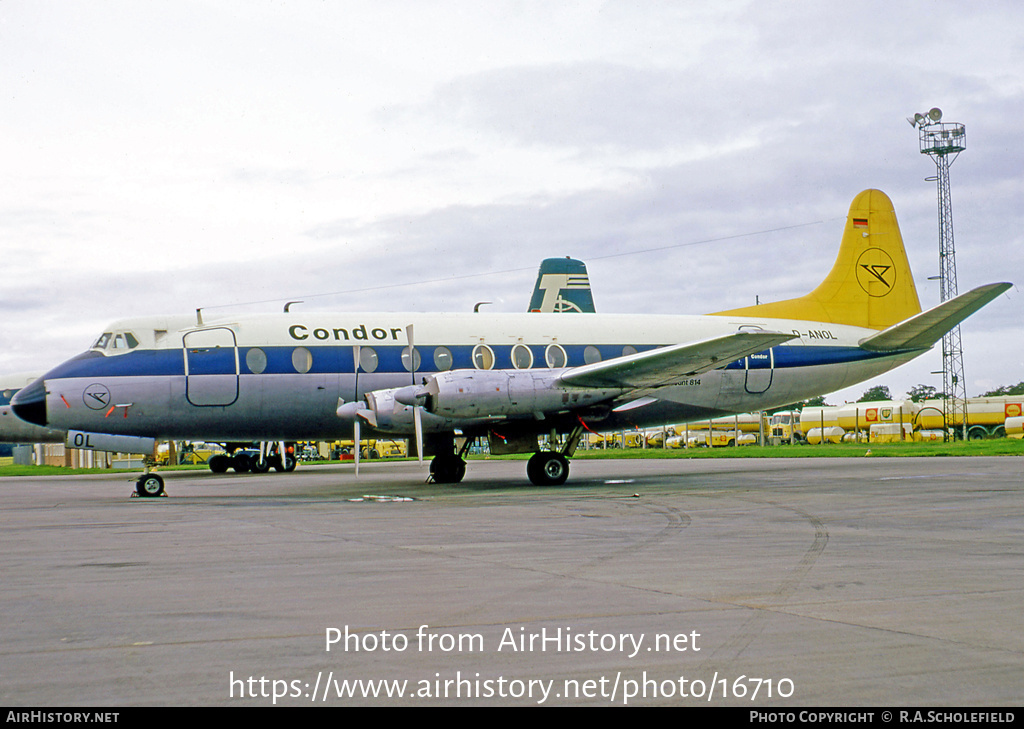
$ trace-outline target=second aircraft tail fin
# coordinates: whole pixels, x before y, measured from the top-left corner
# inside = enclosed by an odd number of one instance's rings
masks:
[[[595,313],[595,308],[586,267],[583,261],[567,258],[550,258],[542,261],[528,311],[532,312],[587,313]]]
[[[793,299],[719,312],[718,315],[739,315],[830,322],[881,330],[921,313],[921,307],[891,200],[880,190],[866,190],[857,195],[851,204],[838,255],[832,269],[823,282],[807,295]]]

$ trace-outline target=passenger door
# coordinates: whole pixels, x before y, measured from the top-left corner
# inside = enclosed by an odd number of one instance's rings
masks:
[[[239,365],[236,339],[233,331],[228,328],[214,328],[189,332],[183,336],[186,383],[186,398],[193,406],[224,406],[233,404],[238,398],[238,387]]]

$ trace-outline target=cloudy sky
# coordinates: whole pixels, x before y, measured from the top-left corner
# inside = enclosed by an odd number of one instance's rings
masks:
[[[936,106],[967,128],[967,148],[951,169],[959,290],[1002,279],[1024,286],[1024,4],[1007,2],[606,2],[234,1],[0,0],[0,244],[4,283],[0,303],[0,373],[45,369],[86,348],[111,319],[152,313],[279,311],[284,300],[303,299],[308,309],[467,311],[479,300],[495,301],[492,310],[523,311],[541,258],[568,255],[587,260],[599,311],[702,313],[803,294],[818,283],[832,264],[850,201],[863,188],[881,188],[893,199],[925,307],[938,303],[937,221],[934,169],[905,117]],[[1020,291],[1017,287],[968,320],[962,328],[968,395],[1024,380]],[[919,382],[941,387],[941,354],[933,352],[898,371],[828,399],[854,399],[871,384],[885,384],[898,396]]]

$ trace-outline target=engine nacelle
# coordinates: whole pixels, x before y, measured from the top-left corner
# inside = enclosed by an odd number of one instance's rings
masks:
[[[454,370],[433,375],[416,393],[422,400],[427,411],[437,416],[455,419],[470,419],[508,417],[534,417],[541,419],[547,414],[584,407],[612,398],[621,393],[623,389],[605,389],[566,387],[558,384],[559,371],[509,370]],[[410,394],[407,390],[401,393],[401,399],[406,400]]]
[[[541,420],[554,413],[584,408],[606,401],[624,392],[623,388],[584,388],[561,386],[558,380],[561,371],[499,370],[454,370],[425,377],[424,384],[377,390],[367,393],[364,402],[343,404],[337,411],[340,418],[360,417],[379,432],[409,434],[415,426],[415,409],[420,409],[422,433],[444,432],[496,419],[532,418]]]

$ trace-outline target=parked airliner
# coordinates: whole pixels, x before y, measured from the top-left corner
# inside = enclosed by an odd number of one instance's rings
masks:
[[[541,262],[527,312],[593,313],[595,309],[586,266],[583,261],[567,257],[545,259]],[[13,396],[23,387],[39,379],[39,373],[19,373],[0,377],[0,443],[58,443],[67,440],[67,432],[39,426],[25,421],[15,416],[10,405]],[[210,462],[210,469],[221,474],[231,467],[242,473],[254,468],[259,471],[269,470],[271,466],[287,471],[293,469],[296,461],[287,454],[283,460],[279,454],[286,451],[283,445],[261,441],[256,462],[249,454],[253,444],[229,442],[223,444],[230,455],[215,456]],[[130,338],[121,342],[116,337],[107,341],[115,350],[131,344]],[[265,454],[275,449],[279,452],[275,458],[264,458]]]
[[[487,437],[492,453],[533,453],[526,470],[532,483],[558,485],[568,478],[569,462],[584,432],[653,426],[766,409],[841,389],[881,374],[922,354],[958,323],[1011,287],[1007,282],[981,286],[922,313],[891,200],[879,190],[866,190],[853,199],[835,265],[820,285],[804,297],[704,315],[520,314],[327,313],[289,312],[211,320],[200,315],[122,320],[108,327],[89,350],[51,370],[13,397],[13,411],[28,422],[68,431],[71,446],[147,452],[155,439],[200,438],[211,441],[357,439],[366,435],[414,438],[419,452],[434,456],[429,468],[435,482],[458,483],[465,476],[465,454],[476,439]],[[140,495],[162,494],[164,484],[155,473],[139,478]],[[553,450],[539,450],[538,435],[552,435]]]

